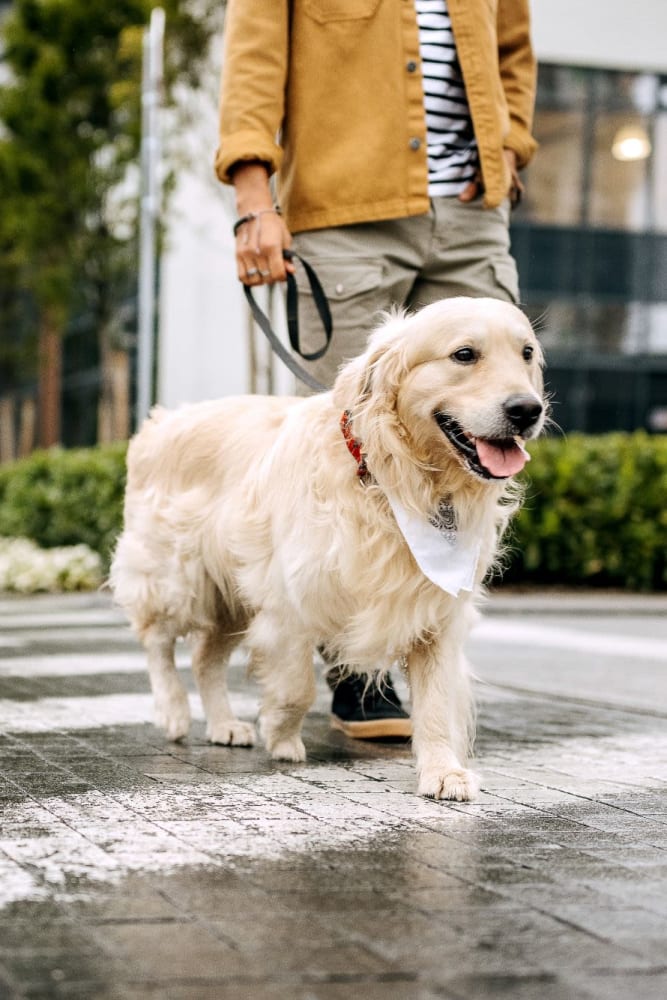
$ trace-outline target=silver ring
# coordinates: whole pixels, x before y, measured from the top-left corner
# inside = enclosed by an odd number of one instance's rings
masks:
[[[270,270],[261,270],[261,268],[259,272],[260,276],[265,277],[270,276],[271,272]]]
[[[256,268],[249,268],[251,269],[247,269],[246,273],[247,277],[251,277],[260,273],[258,269]]]

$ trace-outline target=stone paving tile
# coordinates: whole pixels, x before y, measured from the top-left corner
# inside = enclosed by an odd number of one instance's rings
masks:
[[[353,743],[328,728],[329,693],[320,681],[316,706],[304,729],[310,759],[303,765],[273,764],[262,749],[210,747],[198,717],[187,742],[171,746],[151,724],[151,703],[139,650],[103,600],[39,601],[40,628],[29,626],[31,601],[0,603],[22,645],[0,655],[0,1000],[131,1000],[158,997],[162,1000],[340,1000],[360,995],[366,1000],[602,1000],[649,1000],[667,995],[667,779],[667,699],[656,696],[656,714],[483,685],[480,691],[478,751],[484,791],[474,804],[436,803],[417,798],[409,746]],[[232,689],[242,717],[253,718],[258,698],[238,662],[232,670]],[[586,620],[566,632],[570,659]],[[627,636],[644,634],[629,617]]]

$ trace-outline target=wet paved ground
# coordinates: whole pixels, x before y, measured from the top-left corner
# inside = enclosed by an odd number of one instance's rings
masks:
[[[263,749],[209,747],[199,717],[187,745],[169,745],[151,724],[151,701],[141,653],[113,610],[98,596],[0,600],[0,998],[196,1000],[436,1000],[572,1000],[581,998],[663,1000],[667,991],[667,600],[519,596],[493,598],[469,648],[481,675],[477,753],[484,791],[474,804],[435,803],[417,798],[409,747],[356,743],[328,729],[328,695],[323,684],[305,732],[310,757],[305,765],[272,764]],[[238,713],[253,719],[257,696],[238,664],[231,679]]]

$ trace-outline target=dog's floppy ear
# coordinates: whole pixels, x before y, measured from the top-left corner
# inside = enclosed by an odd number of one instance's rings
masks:
[[[333,387],[333,398],[335,405],[343,411],[357,412],[368,398],[372,390],[373,370],[373,365],[379,355],[370,356],[367,350],[363,355],[343,365],[340,370]]]
[[[405,316],[404,312],[398,311],[383,314],[383,322],[370,334],[365,351],[355,359],[342,366],[333,387],[333,398],[336,406],[354,413],[362,409],[374,390],[382,392],[385,388],[385,378],[379,379],[376,376],[384,358],[394,349],[398,333],[402,332]],[[381,388],[379,382],[383,383]]]
[[[333,388],[333,401],[340,410],[349,412],[354,437],[359,441],[371,475],[383,489],[398,495],[401,491],[401,486],[409,477],[408,466],[413,467],[414,461],[397,413],[397,398],[400,386],[409,367],[405,333],[406,315],[402,312],[389,315],[384,324],[371,335],[367,349],[362,355],[342,368]],[[406,505],[415,506],[409,498]]]

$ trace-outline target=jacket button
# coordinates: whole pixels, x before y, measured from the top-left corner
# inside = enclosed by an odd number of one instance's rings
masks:
[[[415,72],[417,68],[417,62],[413,60],[411,60],[407,62],[406,66],[407,72],[411,73]]]
[[[343,293],[344,289],[344,288],[343,284],[339,283],[335,285],[335,293],[339,295]]]
[[[421,145],[421,141],[419,138],[415,137],[409,140],[409,148],[414,151],[420,150]]]

